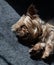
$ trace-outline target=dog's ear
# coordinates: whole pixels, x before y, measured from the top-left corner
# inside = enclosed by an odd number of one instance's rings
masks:
[[[37,10],[33,4],[32,4],[28,7],[27,11],[27,15],[32,15],[30,16],[37,14],[38,11]]]

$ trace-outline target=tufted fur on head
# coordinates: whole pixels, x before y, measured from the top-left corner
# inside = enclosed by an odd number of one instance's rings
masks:
[[[44,49],[44,51],[41,57],[42,58],[46,58],[47,57],[53,52],[54,48],[54,26],[50,24],[46,23],[41,19],[37,13],[37,11],[34,6],[35,5],[30,5],[28,9],[26,14],[22,15],[20,19],[19,18],[19,22],[18,20],[15,24],[13,24],[11,28],[12,30],[12,31],[16,32],[16,36],[17,35],[21,38],[25,40],[25,39],[28,40],[28,38],[29,38],[31,42],[31,38],[32,40],[34,39],[38,40],[36,39],[38,38],[41,40],[33,46],[29,51],[29,52],[33,52],[33,51],[38,52],[42,49]],[[33,53],[33,55],[37,55],[34,53]]]
[[[16,32],[18,36],[22,37],[26,37],[26,35],[30,34],[32,38],[35,38],[42,33],[41,24],[42,23],[44,23],[39,17],[37,13],[37,11],[34,6],[35,5],[30,5],[27,11],[26,16],[25,14],[23,15],[22,16],[19,20],[20,21],[16,22],[13,26],[12,24],[12,31],[15,31]]]

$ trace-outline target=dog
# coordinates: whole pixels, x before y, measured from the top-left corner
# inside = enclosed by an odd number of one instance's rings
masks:
[[[36,52],[32,55],[36,55],[34,54],[37,53],[42,49],[43,50],[44,48],[44,51],[41,57],[42,58],[44,59],[48,57],[52,54],[53,54],[54,50],[54,26],[48,23],[44,23],[46,22],[42,20],[37,13],[39,12],[36,10],[34,5],[30,5],[28,9],[27,8],[27,13],[22,15],[22,17],[18,20],[20,21],[18,21],[14,24],[12,25],[11,30],[15,32],[16,34],[17,35],[21,38],[25,40],[28,40],[29,38],[30,41],[34,39],[37,39],[35,40],[39,39],[39,41],[34,45],[33,46],[29,51],[29,53],[34,51]],[[40,51],[40,53],[41,53],[41,52]]]

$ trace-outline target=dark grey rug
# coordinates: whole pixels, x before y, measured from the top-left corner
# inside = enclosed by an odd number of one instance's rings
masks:
[[[17,20],[21,17],[20,16],[8,3],[4,0],[0,0],[0,65],[49,65],[42,60],[35,60],[31,59],[29,54],[28,51],[29,48],[25,46],[18,42],[18,40],[15,35],[11,30],[11,25],[15,23],[17,21],[19,21]],[[52,65],[54,65],[53,61],[51,64]]]

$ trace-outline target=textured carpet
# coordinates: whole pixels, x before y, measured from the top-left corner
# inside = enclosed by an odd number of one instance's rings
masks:
[[[20,16],[8,3],[4,0],[0,0],[0,65],[49,65],[42,60],[33,60],[31,59],[29,54],[28,51],[29,48],[25,46],[18,42],[18,40],[15,35],[11,30],[11,25],[15,23],[17,21],[19,21],[17,20],[21,17]],[[52,62],[51,65],[54,65]]]

